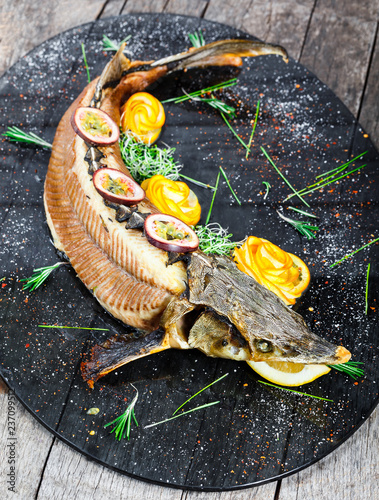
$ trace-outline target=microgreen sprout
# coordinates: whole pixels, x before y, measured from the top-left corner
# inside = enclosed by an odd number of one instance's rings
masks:
[[[86,68],[87,76],[88,83],[92,82],[91,81],[89,69],[87,61],[85,49],[84,44],[83,42],[81,45],[83,57],[85,68]]]
[[[53,271],[62,265],[69,264],[66,262],[59,262],[51,266],[49,266],[38,268],[33,270],[33,273],[31,277],[19,280],[24,283],[23,290],[30,289],[30,291],[33,291],[39,287],[50,275]]]
[[[103,35],[102,44],[103,42],[103,51],[113,51],[117,52],[121,45],[126,42],[131,38],[131,35],[129,35],[122,40],[122,41],[118,43],[119,42],[109,39],[108,35]]]
[[[281,213],[277,210],[278,215],[284,220],[286,221],[294,227],[301,234],[307,237],[307,239],[315,238],[317,236],[311,231],[316,231],[320,229],[318,228],[320,227],[311,225],[303,221],[296,220],[286,217]]]
[[[361,362],[348,361],[348,362],[340,364],[328,365],[329,367],[346,374],[355,380],[364,376],[364,370],[358,366],[363,364],[365,363]]]
[[[219,168],[230,190],[232,194],[236,200],[239,205],[241,205],[241,203],[239,199],[236,194],[232,188],[228,179],[222,167],[220,165]]]
[[[199,48],[205,45],[205,41],[201,29],[199,29],[192,34],[189,33],[188,36],[189,39],[193,46],[193,47],[198,48]]]
[[[120,441],[121,439],[126,437],[129,441],[131,428],[131,423],[132,417],[134,421],[136,426],[139,426],[135,415],[134,408],[138,398],[138,390],[131,384],[134,389],[136,390],[136,394],[131,403],[129,404],[124,413],[108,424],[104,425],[104,429],[109,426],[114,425],[116,426],[110,431],[115,433],[115,438]]]
[[[377,238],[364,245],[358,249],[352,252],[330,266],[330,268],[331,268],[341,263],[345,260],[349,258],[357,253],[363,249],[378,241],[379,241],[379,238]]]
[[[366,282],[365,299],[365,313],[367,316],[368,312],[368,296],[369,282],[370,264],[370,262],[368,265],[366,277]]]
[[[259,383],[276,388],[286,391],[294,393],[299,395],[313,398],[325,401],[334,402],[333,400],[305,393],[291,389],[290,389],[260,380],[258,380]]]
[[[6,132],[1,135],[7,137],[10,141],[14,142],[18,142],[36,145],[50,149],[52,148],[52,145],[32,132],[27,133],[15,126],[13,126],[8,128]]]
[[[229,240],[234,236],[225,229],[218,223],[211,223],[204,226],[200,225],[193,228],[195,231],[199,239],[199,247],[203,252],[207,254],[211,253],[219,255],[229,255],[234,248],[238,245],[240,245],[244,242],[234,242]]]
[[[266,181],[261,182],[265,185],[266,189],[266,191],[263,199],[266,199],[269,193],[269,191],[271,187],[270,183]]]
[[[271,158],[263,147],[261,145],[261,149],[264,154],[270,163],[274,168],[279,175],[290,188],[294,193],[294,195],[297,195],[304,204],[309,208],[311,207],[309,205],[302,197],[293,187],[290,183],[280,171]]]
[[[248,159],[248,155],[249,155],[253,138],[258,119],[259,113],[260,103],[259,99],[257,103],[257,104],[255,117],[252,130],[250,137],[246,154],[246,159]]]

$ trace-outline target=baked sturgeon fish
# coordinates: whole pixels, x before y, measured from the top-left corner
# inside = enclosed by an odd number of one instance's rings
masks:
[[[215,255],[206,255],[199,250],[189,254],[185,261],[172,262],[168,253],[151,245],[138,227],[138,219],[143,220],[145,214],[159,212],[146,197],[134,211],[106,203],[93,186],[92,175],[97,169],[107,166],[130,175],[122,160],[118,143],[104,147],[91,146],[75,133],[70,123],[73,112],[80,106],[92,106],[106,111],[116,123],[120,123],[120,108],[132,94],[141,91],[171,71],[214,65],[242,65],[241,57],[277,54],[287,61],[287,53],[282,47],[248,40],[228,40],[217,42],[157,61],[131,61],[124,56],[122,47],[107,65],[100,77],[89,84],[64,114],[57,128],[45,183],[44,200],[47,220],[55,247],[65,254],[81,280],[103,307],[114,317],[144,332],[138,339],[122,335],[112,337],[103,344],[94,346],[88,360],[82,363],[82,375],[90,386],[105,374],[132,360],[170,348],[189,349],[194,347],[209,356],[249,361],[281,360],[302,363],[339,364],[349,360],[351,354],[343,347],[332,344],[311,332],[300,315],[289,308],[274,294],[240,271],[231,259]]]

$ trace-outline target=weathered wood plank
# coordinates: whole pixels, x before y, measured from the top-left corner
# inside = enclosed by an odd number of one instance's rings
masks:
[[[140,0],[138,1],[128,0],[125,6],[122,11],[122,14],[133,13],[148,13],[155,12],[157,13],[162,12],[168,0]]]
[[[124,6],[126,0],[108,0],[100,16],[101,20],[108,17],[117,16],[121,13]]]
[[[0,450],[0,497],[6,499],[15,498],[33,498],[37,491],[41,475],[54,437],[30,415],[16,399],[12,392],[0,393],[0,441],[1,445]],[[15,467],[15,493],[7,489],[13,485],[7,481],[10,480],[11,466]],[[14,417],[15,429],[15,436],[11,435],[12,428],[8,426],[8,414],[11,418],[9,423],[13,422]],[[12,444],[15,437],[14,449],[15,453],[14,463],[9,463],[12,459]]]
[[[376,42],[368,76],[367,83],[364,94],[362,105],[358,119],[365,130],[369,132],[371,139],[378,150],[379,147],[379,98],[378,100],[379,92],[379,36],[377,36]]]
[[[0,45],[0,75],[2,73],[30,50],[47,39],[75,26],[92,21],[97,18],[103,7],[105,0],[67,0],[51,2],[31,2],[27,0],[17,0],[10,2],[4,1],[0,3],[0,30],[1,34]]]
[[[349,7],[345,13],[346,2],[342,0],[322,0],[317,3],[313,13],[300,62],[310,69],[340,97],[344,103],[356,117],[359,108],[371,53],[373,47],[376,27],[376,20],[369,18],[373,3],[378,7],[378,0],[371,2],[354,3],[348,2]]]
[[[163,12],[172,13],[186,15],[193,15],[191,16],[201,17],[205,10],[207,6],[207,0],[169,0]]]
[[[54,444],[48,460],[40,490],[38,496],[38,500],[64,500],[68,499],[89,500],[103,500],[107,499],[118,500],[134,500],[138,499],[149,500],[180,500],[182,495],[181,490],[162,487],[136,480],[112,471],[94,462],[87,459],[79,453],[74,451],[58,440]]]
[[[377,448],[379,429],[379,412],[375,411],[368,421],[348,442],[343,444],[339,449],[315,465],[298,474],[285,479],[282,482],[279,498],[283,500],[290,498],[295,498],[299,500],[329,498],[348,500],[367,499],[373,499],[377,498],[379,475],[379,462]]]
[[[183,500],[270,500],[274,499],[275,492],[276,488],[276,483],[268,483],[270,484],[263,485],[259,487],[250,488],[242,490],[233,491],[218,493],[214,492],[208,493],[195,492],[191,491],[187,492]]]
[[[252,0],[241,0],[237,2],[234,0],[210,0],[204,16],[205,19],[222,23],[225,23],[236,28],[241,28],[243,18],[250,12],[250,7],[252,3]]]

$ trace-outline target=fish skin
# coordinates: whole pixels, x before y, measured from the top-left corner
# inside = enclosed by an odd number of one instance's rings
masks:
[[[146,71],[129,72],[139,65],[146,66],[146,62],[130,63],[120,49],[113,60],[107,66],[100,78],[90,83],[65,114],[57,129],[45,184],[44,200],[47,219],[56,247],[67,255],[78,276],[106,310],[126,323],[149,332],[138,341],[116,336],[112,337],[102,346],[94,346],[90,360],[82,363],[83,378],[91,385],[102,376],[129,361],[170,348],[198,348],[209,356],[258,361],[271,359],[310,363],[344,363],[351,355],[345,348],[331,344],[310,332],[302,318],[291,310],[274,294],[237,269],[234,263],[225,257],[207,256],[199,251],[193,253],[187,266],[181,261],[169,265],[167,253],[150,245],[138,230],[127,229],[115,219],[114,209],[105,205],[101,196],[94,188],[85,158],[93,158],[88,162],[96,170],[99,165],[117,169],[130,176],[122,160],[118,143],[104,148],[88,147],[82,139],[75,134],[70,124],[71,114],[79,106],[101,107],[119,124],[121,106],[130,95],[142,90],[173,69],[212,64],[241,64],[238,50],[233,50],[233,41],[226,41],[222,50],[222,42],[215,42],[212,47],[206,47],[156,62]],[[287,59],[286,52],[265,44],[249,42],[240,52],[241,56],[275,53]],[[140,213],[159,212],[146,198],[137,206]],[[260,340],[268,341],[272,347],[270,352],[261,353],[257,346]],[[121,78],[116,87],[107,87],[110,79]]]

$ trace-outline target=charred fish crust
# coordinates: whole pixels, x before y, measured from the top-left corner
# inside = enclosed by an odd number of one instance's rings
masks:
[[[126,225],[126,229],[142,229],[144,226],[144,222],[147,217],[151,213],[144,213],[137,211],[132,213],[130,217],[129,217]]]
[[[162,346],[165,334],[163,328],[158,328],[144,337],[136,339],[123,335],[116,335],[108,339],[101,345],[96,345],[92,347],[89,360],[84,360],[81,364],[81,370],[83,379],[92,387],[95,382],[100,378],[124,364],[134,360],[164,349]]]
[[[309,363],[338,363],[340,358],[338,347],[312,333],[301,316],[289,308],[274,294],[240,271],[231,260],[221,256],[209,256],[199,252],[194,252],[187,270],[189,289],[189,303],[210,307],[220,315],[226,317],[232,323],[247,342],[253,361],[272,359]],[[265,342],[270,349],[261,349]]]
[[[117,222],[124,222],[128,220],[131,216],[132,214],[138,210],[138,206],[126,206],[111,202],[105,199],[103,199],[103,203],[109,208],[114,209],[116,212],[115,219],[116,217]]]

